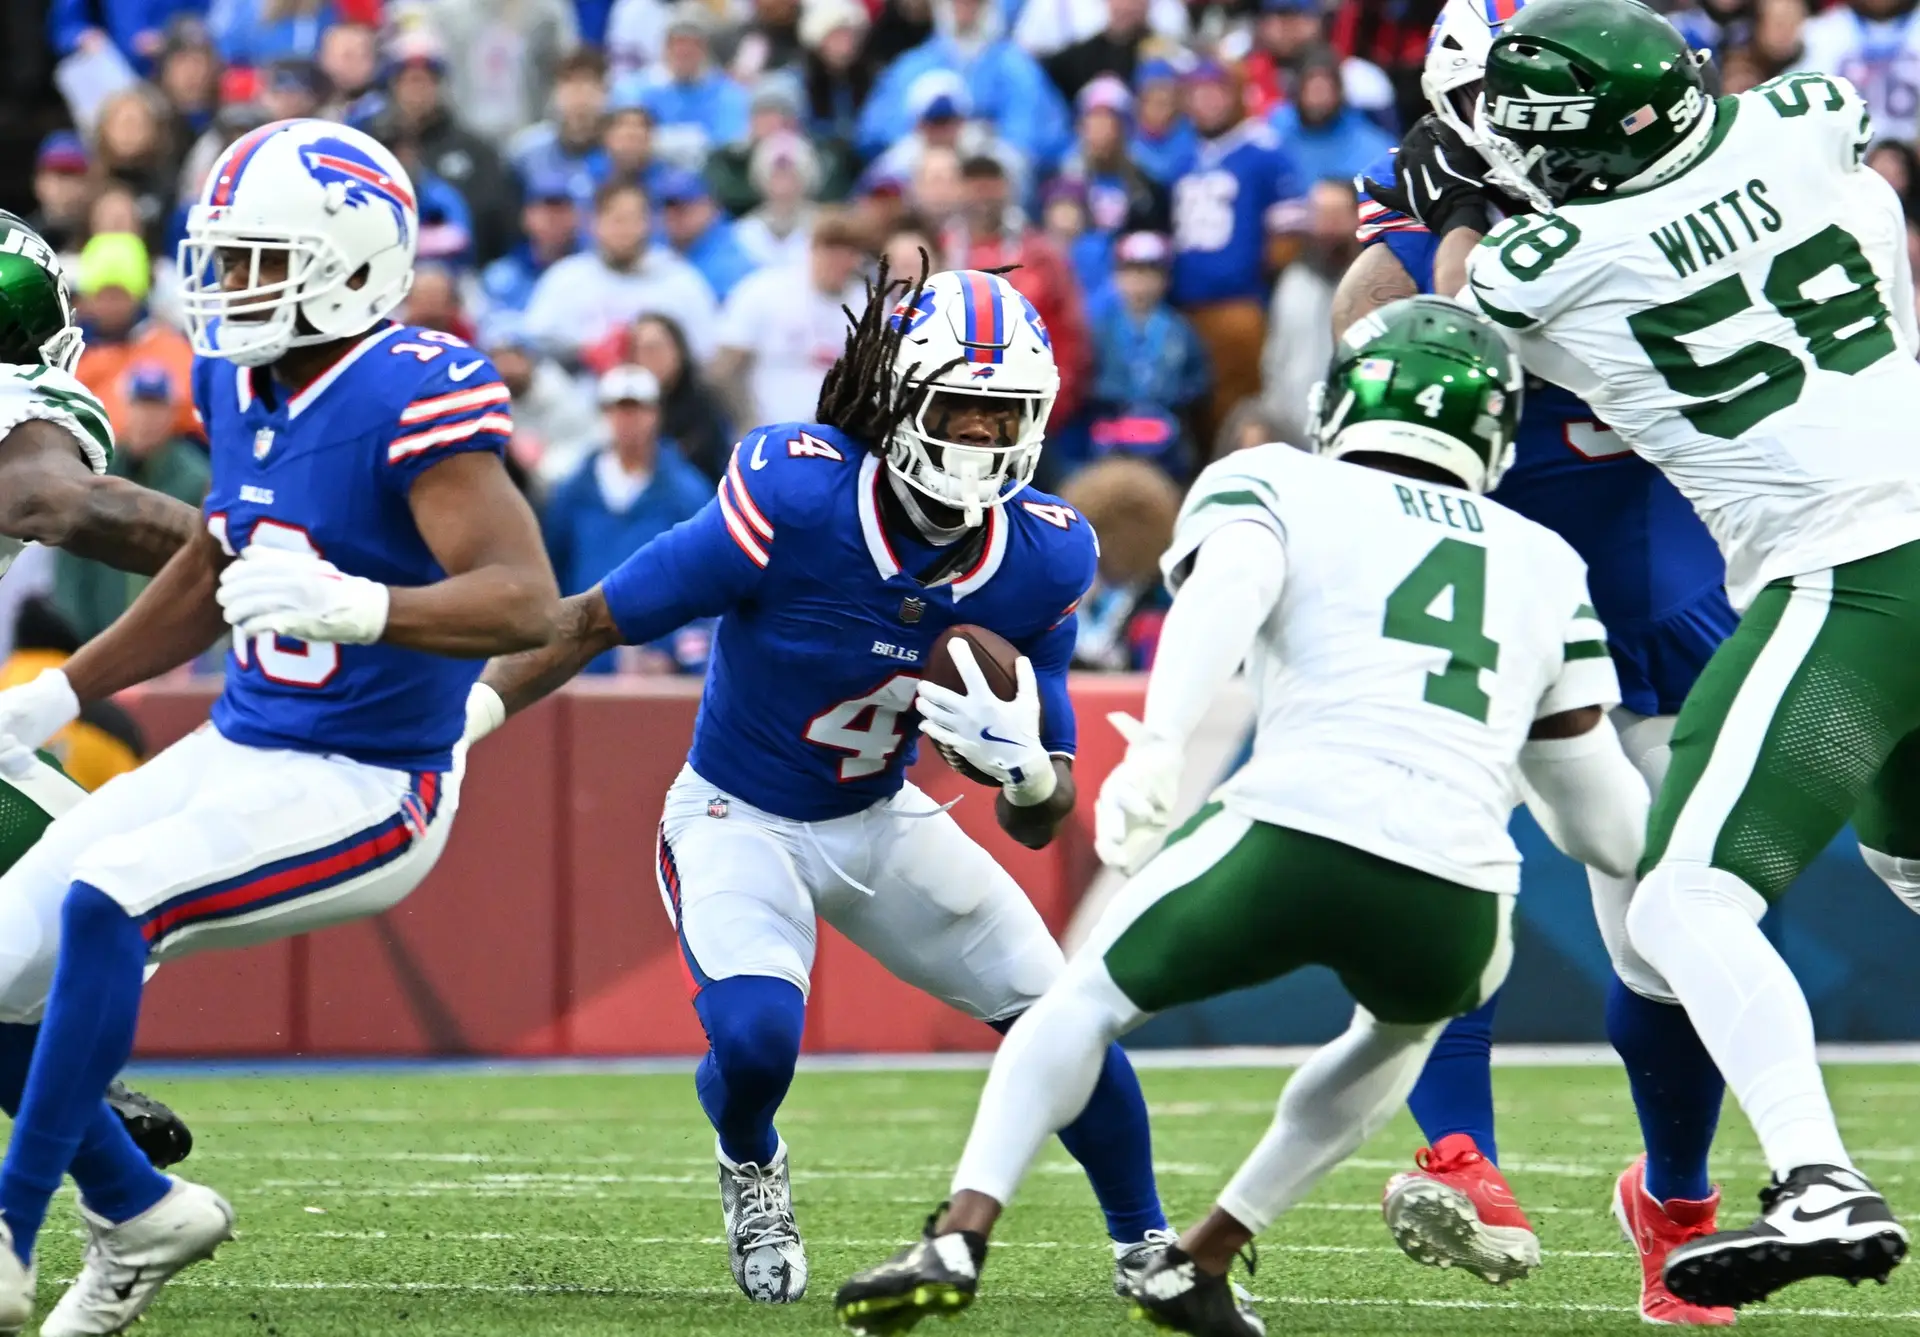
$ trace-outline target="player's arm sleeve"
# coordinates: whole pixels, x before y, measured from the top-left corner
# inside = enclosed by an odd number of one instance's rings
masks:
[[[1642,854],[1650,797],[1645,781],[1625,755],[1611,721],[1603,714],[1593,729],[1573,737],[1529,740],[1521,749],[1519,764],[1528,807],[1558,849],[1579,862],[1614,877],[1632,876]]]
[[[1242,520],[1270,531],[1284,548],[1285,531],[1277,513],[1279,499],[1271,482],[1240,467],[1230,458],[1209,467],[1197,478],[1178,516],[1172,543],[1161,558],[1161,571],[1168,590],[1177,594],[1190,571],[1195,554],[1210,535],[1228,525]]]
[[[403,493],[425,471],[455,453],[488,452],[504,457],[513,433],[509,392],[488,358],[476,349],[446,346],[444,353],[428,362],[429,371],[417,384],[409,402],[402,407],[385,453],[386,475]],[[415,358],[412,352],[395,354],[383,348],[374,350],[373,357]]]
[[[1811,103],[1827,114],[1826,123],[1833,128],[1839,165],[1847,172],[1863,168],[1866,153],[1873,139],[1870,109],[1853,84],[1845,76],[1825,75],[1825,80],[1831,89],[1830,93],[1810,87],[1801,90]]]
[[[1180,747],[1189,739],[1203,716],[1246,658],[1254,639],[1280,597],[1286,574],[1286,552],[1280,532],[1242,517],[1211,527],[1190,560],[1191,569],[1166,615],[1146,695],[1142,726],[1148,736]]]
[[[1077,635],[1077,619],[1071,606],[1052,627],[1017,647],[1031,660],[1041,703],[1042,744],[1050,754],[1071,758],[1077,751],[1077,726],[1068,677]]]
[[[63,429],[73,440],[77,451],[95,474],[104,473],[114,450],[114,438],[107,411],[98,398],[70,374],[53,367],[41,367],[25,375],[9,376],[0,385],[0,437],[25,420],[45,420]]]
[[[743,481],[736,455],[713,500],[692,517],[643,546],[606,576],[599,587],[625,644],[646,644],[700,617],[718,617],[753,594],[771,561],[776,529],[767,517],[771,509],[758,505]]]
[[[1533,716],[1538,719],[1589,706],[1612,708],[1621,700],[1617,673],[1607,647],[1605,629],[1587,598],[1583,579],[1577,605],[1565,625],[1560,673],[1538,702]]]

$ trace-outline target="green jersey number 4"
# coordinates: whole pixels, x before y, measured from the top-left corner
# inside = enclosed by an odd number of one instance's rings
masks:
[[[1384,637],[1447,651],[1447,665],[1426,675],[1424,701],[1484,723],[1488,718],[1489,696],[1479,683],[1480,672],[1497,670],[1500,646],[1484,632],[1486,593],[1486,549],[1451,537],[1440,541],[1386,599],[1382,631]],[[1433,611],[1443,595],[1450,595],[1450,607],[1444,617]]]
[[[1756,304],[1743,279],[1735,273],[1677,300],[1633,314],[1626,323],[1667,385],[1695,402],[1680,411],[1700,431],[1719,438],[1733,439],[1799,399],[1808,373],[1800,354],[1777,343],[1754,342],[1715,362],[1698,363],[1682,340],[1752,308]],[[1852,376],[1895,352],[1896,342],[1874,270],[1856,238],[1836,223],[1777,255],[1761,288],[1765,300],[1793,326],[1818,369]],[[1832,295],[1809,297],[1807,287],[1838,269],[1844,289],[1834,294],[1835,281],[1827,277],[1818,287]]]

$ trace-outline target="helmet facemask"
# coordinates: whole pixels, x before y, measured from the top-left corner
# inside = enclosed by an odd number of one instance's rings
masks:
[[[898,426],[888,447],[888,467],[904,483],[941,505],[959,512],[967,527],[982,524],[986,510],[1001,505],[1030,483],[1038,463],[1053,396],[1013,394],[974,387],[950,388],[930,377],[919,389],[916,406]],[[978,428],[964,425],[970,410],[979,408],[1001,421],[991,426],[991,443],[982,437]],[[956,430],[966,432],[966,440],[954,439]]]

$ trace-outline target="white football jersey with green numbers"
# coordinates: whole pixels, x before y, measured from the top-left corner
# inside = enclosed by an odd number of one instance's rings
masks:
[[[1497,503],[1464,491],[1269,445],[1235,453],[1204,471],[1183,506],[1162,570],[1176,590],[1201,542],[1224,524],[1262,524],[1282,540],[1286,565],[1279,602],[1257,636],[1246,668],[1259,704],[1253,756],[1215,795],[1238,813],[1347,843],[1457,883],[1496,892],[1518,891],[1519,856],[1506,827],[1519,795],[1516,760],[1534,719],[1569,709],[1618,703],[1618,685],[1602,627],[1589,604],[1584,563],[1562,538]]]
[[[49,421],[66,430],[74,439],[77,449],[95,473],[104,473],[112,456],[114,441],[108,415],[100,401],[70,374],[53,367],[37,365],[0,364],[0,441],[24,420],[39,419]],[[0,535],[0,575],[5,572],[26,544]]]
[[[1470,254],[1468,291],[1481,309],[1513,331],[1527,369],[1580,395],[1645,458],[1659,467],[1698,510],[1727,558],[1729,596],[1743,609],[1768,581],[1850,561],[1920,538],[1920,369],[1905,225],[1898,197],[1862,160],[1868,141],[1867,109],[1845,79],[1796,73],[1718,103],[1703,155],[1661,184],[1569,204],[1550,215],[1520,215],[1501,224]]]

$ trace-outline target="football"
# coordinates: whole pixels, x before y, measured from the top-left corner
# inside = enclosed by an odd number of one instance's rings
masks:
[[[948,648],[954,640],[967,642],[988,686],[1001,700],[1012,700],[1017,694],[1016,662],[1020,652],[1004,638],[985,628],[969,624],[960,624],[950,628],[938,636],[930,651],[922,678],[952,691],[965,693],[966,686]],[[935,743],[934,747],[945,762],[964,777],[979,784],[998,787],[998,783],[943,745]]]

